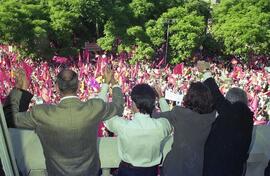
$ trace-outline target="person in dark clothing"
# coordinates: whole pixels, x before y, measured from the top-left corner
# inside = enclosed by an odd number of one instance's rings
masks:
[[[264,175],[265,176],[270,176],[270,161],[269,159],[268,165],[265,170]]]
[[[0,176],[5,176],[5,172],[4,172],[1,160],[0,158]]]
[[[252,136],[253,124],[253,114],[247,105],[247,97],[245,92],[241,89],[237,88],[233,88],[229,90],[225,98],[219,90],[218,86],[213,78],[209,78],[203,83],[208,86],[214,98],[214,106],[218,113],[216,120],[213,124],[205,146],[204,165],[203,172],[203,176],[242,176],[245,171],[245,166],[249,155],[248,151],[250,146]]]
[[[171,151],[167,155],[164,161],[161,173],[162,176],[198,176],[202,175],[203,168],[204,146],[210,131],[211,125],[214,121],[216,112],[212,110],[213,101],[211,93],[207,86],[200,82],[191,83],[191,84],[189,89],[183,100],[184,107],[176,106],[170,111],[154,114],[153,113],[153,117],[165,118],[169,120],[170,124],[174,127],[174,135],[173,133],[174,140]]]

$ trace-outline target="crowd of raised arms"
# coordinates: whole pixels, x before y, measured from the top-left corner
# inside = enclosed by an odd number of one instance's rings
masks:
[[[77,72],[80,82],[78,93],[81,100],[86,100],[97,95],[101,87],[102,75],[102,71],[106,65],[111,64],[118,80],[122,87],[123,93],[127,96],[126,100],[126,107],[130,106],[130,99],[128,98],[132,87],[136,84],[141,83],[147,83],[151,85],[156,84],[160,85],[163,91],[168,90],[178,93],[185,94],[189,85],[192,81],[200,80],[201,75],[198,71],[197,67],[181,64],[175,69],[169,66],[161,67],[163,61],[150,63],[148,62],[139,62],[133,66],[127,62],[129,57],[125,52],[115,56],[107,55],[96,55],[95,62],[91,62],[89,58],[89,53],[87,56],[83,55],[76,60],[71,61],[65,58],[56,57],[49,61],[34,62],[29,59],[22,61],[18,61],[18,54],[14,52],[9,52],[7,46],[0,46],[0,100],[2,103],[14,84],[14,70],[22,66],[27,71],[28,77],[31,77],[31,81],[30,90],[35,96],[33,100],[33,104],[37,104],[41,102],[48,103],[55,103],[59,101],[59,96],[54,94],[55,90],[54,83],[57,75],[63,67],[68,67]],[[245,66],[234,60],[236,63],[231,64],[228,70],[228,65],[221,61],[217,62],[210,62],[210,70],[220,87],[221,93],[226,93],[230,87],[239,87],[245,90],[248,96],[248,103],[254,114],[254,124],[266,124],[270,116],[270,86],[270,69],[259,63],[252,63],[254,69],[247,69]],[[130,110],[126,108],[124,113],[126,117],[130,117]]]
[[[202,73],[201,81],[191,82],[183,98],[182,103],[171,108],[165,99],[161,87],[157,85],[154,87],[144,83],[134,85],[129,96],[131,100],[130,108],[132,112],[131,119],[123,118],[124,104],[124,96],[120,85],[114,72],[107,65],[102,74],[103,80],[100,91],[96,98],[92,98],[82,102],[77,95],[79,87],[78,73],[70,69],[62,69],[56,77],[55,83],[56,91],[61,101],[57,104],[46,104],[34,105],[28,110],[33,94],[29,91],[31,79],[27,76],[25,69],[19,69],[14,73],[15,85],[6,99],[3,107],[8,127],[25,128],[35,130],[42,144],[48,175],[62,176],[66,175],[75,176],[84,175],[99,176],[100,162],[97,150],[97,134],[98,124],[103,121],[108,129],[117,136],[119,157],[121,158],[117,176],[155,176],[159,175],[170,176],[224,175],[243,176],[245,172],[252,137],[253,123],[253,113],[248,106],[248,96],[244,90],[236,87],[230,88],[224,97],[211,74],[209,64],[203,61],[198,61],[197,66],[198,72]],[[169,136],[173,136],[173,144],[171,149],[164,159],[162,153],[164,142]],[[156,111],[156,100],[159,100],[160,111]],[[108,92],[110,92],[112,100],[108,102]],[[158,170],[159,166],[163,161],[162,169]]]
[[[177,65],[172,71],[169,67],[161,68],[153,68],[146,64],[137,64],[133,66],[127,64],[126,58],[121,57],[117,59],[103,55],[98,57],[96,63],[78,61],[69,63],[66,68],[45,62],[37,63],[30,61],[17,62],[14,55],[1,58],[1,67],[14,69],[10,71],[2,69],[0,74],[2,86],[1,91],[4,111],[8,127],[35,130],[41,142],[43,148],[48,176],[100,176],[100,162],[97,147],[97,131],[102,121],[108,129],[117,136],[118,152],[121,161],[116,175],[121,176],[241,176],[245,175],[247,160],[249,155],[254,119],[258,123],[266,123],[269,103],[269,73],[264,69],[246,71],[236,63],[232,63],[232,73],[215,65],[204,61],[199,61],[192,67],[186,67],[182,64]],[[184,96],[177,105],[169,104],[164,95],[165,90]],[[169,136],[173,136],[173,145],[166,157],[162,155],[162,147]],[[65,58],[56,58],[54,59],[62,62]],[[265,174],[269,174],[269,168],[265,168]]]

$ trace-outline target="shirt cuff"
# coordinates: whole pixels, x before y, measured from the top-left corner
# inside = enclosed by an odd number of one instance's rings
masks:
[[[159,100],[159,102],[164,101],[166,101],[165,97],[160,97]]]
[[[108,90],[109,86],[107,83],[102,83],[101,85],[101,89],[105,89]]]
[[[107,94],[109,89],[109,85],[105,83],[101,84],[101,89],[99,93],[98,92],[98,97],[102,99],[103,101],[107,102],[108,99]]]
[[[208,80],[207,79],[212,77],[212,76],[211,72],[208,71],[204,73],[202,79],[202,81]]]
[[[113,88],[117,87],[120,88],[121,88],[121,86],[117,84],[118,85],[114,85]]]
[[[159,100],[160,108],[162,112],[169,111],[170,109],[170,107],[167,102],[165,98],[163,97],[162,96]]]

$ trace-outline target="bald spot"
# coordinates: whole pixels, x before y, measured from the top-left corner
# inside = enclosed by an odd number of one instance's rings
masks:
[[[64,70],[63,70],[60,76],[62,79],[62,80],[66,81],[70,81],[72,79],[73,75],[73,71],[68,69]]]

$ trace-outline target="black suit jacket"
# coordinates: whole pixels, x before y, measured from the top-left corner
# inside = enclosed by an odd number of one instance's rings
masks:
[[[14,118],[12,118],[13,116],[13,114],[11,100],[11,96],[9,95],[6,100],[3,106],[4,113],[6,120],[8,129],[9,128],[15,128]],[[19,103],[19,112],[23,112],[27,111],[31,102],[31,100],[33,96],[31,93],[22,89],[18,89],[21,91],[22,91],[22,96]]]
[[[241,176],[243,172],[243,164],[247,161],[249,154],[249,147],[251,142],[253,125],[253,114],[245,103],[237,102],[232,104],[227,100],[225,98],[219,90],[218,86],[213,78],[209,78],[203,83],[209,87],[213,95],[215,103],[215,109],[217,110],[218,114],[217,118],[213,124],[205,146],[204,166],[203,173],[204,176]]]
[[[5,176],[5,172],[4,172],[1,160],[0,158],[0,176]]]
[[[268,165],[265,170],[264,175],[265,176],[270,176],[270,162],[269,160]]]

